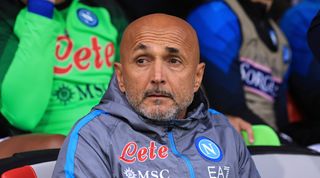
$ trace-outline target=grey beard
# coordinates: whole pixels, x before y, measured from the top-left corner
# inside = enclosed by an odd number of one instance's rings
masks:
[[[153,112],[148,112],[147,109],[139,106],[133,106],[136,111],[143,116],[151,120],[160,121],[169,121],[174,119],[178,117],[179,112],[181,112],[177,105],[174,105],[176,106],[170,108],[166,111],[161,113],[159,109],[157,109]]]
[[[157,108],[152,112],[148,112],[147,108],[145,107],[141,107],[142,101],[143,103],[144,97],[140,102],[135,100],[134,97],[129,96],[126,92],[126,97],[129,103],[137,113],[143,116],[148,119],[156,121],[169,121],[177,118],[180,112],[181,112],[186,109],[192,103],[193,99],[193,95],[182,103],[180,105],[172,98],[174,101],[174,106],[169,108],[167,111],[161,112],[159,108]],[[155,104],[158,105],[159,105],[161,101],[157,101],[156,99]]]

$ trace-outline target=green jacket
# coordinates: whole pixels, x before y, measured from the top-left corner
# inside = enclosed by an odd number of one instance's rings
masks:
[[[37,133],[44,133],[67,134],[75,122],[89,111],[91,107],[98,103],[108,85],[113,73],[113,62],[119,59],[119,43],[121,35],[126,25],[126,20],[121,10],[115,2],[108,0],[86,1],[77,0],[67,3],[69,7],[62,9],[55,9],[52,19],[30,12],[25,8],[20,11],[15,19],[11,18],[11,24],[6,22],[6,17],[1,16],[0,28],[9,30],[0,32],[0,36],[6,32],[5,36],[12,39],[1,42],[0,59],[0,102],[1,112],[12,125],[20,129]]]

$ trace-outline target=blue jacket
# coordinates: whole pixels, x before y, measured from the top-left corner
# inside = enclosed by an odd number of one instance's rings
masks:
[[[297,105],[299,110],[301,113],[304,120],[319,120],[320,114],[319,110],[320,102],[320,63],[319,59],[315,59],[315,57],[311,51],[307,43],[307,31],[310,25],[312,20],[316,15],[320,8],[320,0],[305,0],[291,8],[286,12],[281,20],[281,27],[284,33],[286,34],[292,49],[292,60],[291,73],[289,82],[290,90],[292,96]]]
[[[195,95],[193,102],[188,110],[187,116],[184,120],[161,121],[155,122],[142,117],[133,110],[128,103],[126,97],[119,89],[115,77],[110,81],[110,86],[100,104],[94,108],[91,112],[77,123],[66,140],[60,152],[54,172],[53,177],[107,177],[128,178],[157,177],[162,178],[173,177],[178,178],[182,177],[201,178],[221,177],[230,178],[253,178],[260,177],[257,171],[253,161],[240,135],[234,130],[223,115],[213,110],[208,109],[208,105],[202,91],[198,91]]]
[[[240,64],[238,55],[242,44],[242,36],[240,22],[235,12],[228,6],[226,2],[220,1],[211,1],[200,6],[190,13],[187,19],[196,31],[197,32],[200,46],[201,58],[206,64],[206,71],[204,75],[203,83],[206,90],[211,105],[223,113],[226,114],[240,117],[246,120],[252,124],[267,124],[247,106],[245,95],[243,88],[244,83],[241,78]],[[282,77],[283,81],[278,91],[275,99],[274,108],[277,121],[277,125],[280,129],[288,123],[286,108],[286,95],[287,79],[289,73]],[[261,17],[254,17],[259,19]]]

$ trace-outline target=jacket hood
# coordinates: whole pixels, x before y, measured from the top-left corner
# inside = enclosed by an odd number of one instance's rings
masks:
[[[188,130],[195,127],[195,125],[199,123],[200,120],[205,120],[207,115],[208,109],[208,103],[204,93],[201,88],[195,93],[193,101],[189,107],[188,106],[187,115],[185,119],[176,119],[169,121],[154,121],[146,118],[140,115],[132,108],[127,99],[124,93],[121,92],[118,86],[118,83],[115,75],[113,75],[108,88],[99,104],[93,108],[102,110],[111,115],[119,118],[123,120],[129,124],[134,128],[141,131],[153,131],[158,132],[154,129],[160,128],[165,129],[176,127],[181,129]]]

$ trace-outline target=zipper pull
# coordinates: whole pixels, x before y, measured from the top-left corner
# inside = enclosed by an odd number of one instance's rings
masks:
[[[170,120],[172,121],[169,121],[168,125],[167,123],[167,129],[166,130],[167,132],[171,132],[174,126],[174,121]]]

